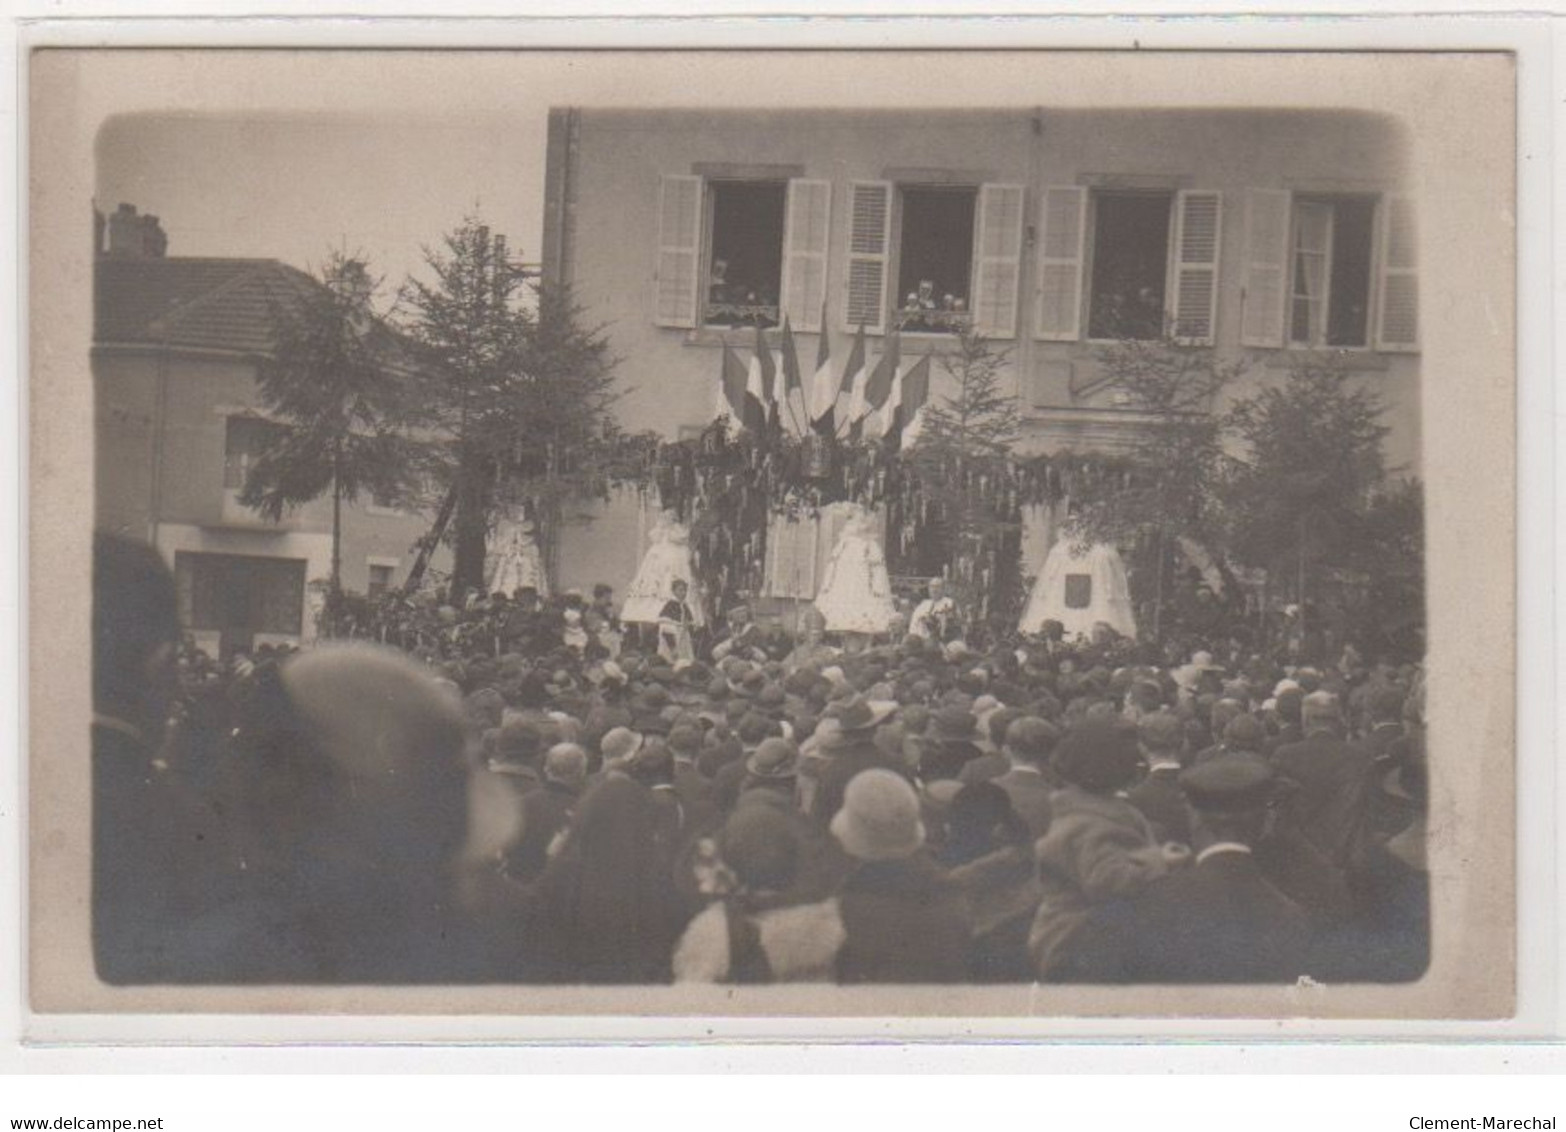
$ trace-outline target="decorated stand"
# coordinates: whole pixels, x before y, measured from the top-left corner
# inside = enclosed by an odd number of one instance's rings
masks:
[[[1061,623],[1068,639],[1079,634],[1091,635],[1096,624],[1103,623],[1125,637],[1136,637],[1136,626],[1125,567],[1118,552],[1111,546],[1099,543],[1080,550],[1067,538],[1062,538],[1051,550],[1034,584],[1019,626],[1023,633],[1039,633],[1047,620]]]
[[[623,623],[650,625],[658,623],[664,604],[670,600],[674,580],[684,580],[690,585],[691,595],[689,601],[697,628],[705,624],[701,592],[695,574],[688,528],[671,513],[663,511],[652,528],[650,544],[627,591],[619,617]]]
[[[880,535],[874,516],[862,506],[850,505],[854,508],[841,531],[828,560],[814,604],[827,632],[878,635],[888,632],[897,614]]]

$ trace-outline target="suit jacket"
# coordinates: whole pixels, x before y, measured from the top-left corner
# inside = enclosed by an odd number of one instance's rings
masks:
[[[1179,767],[1151,771],[1145,778],[1127,793],[1127,798],[1148,819],[1158,840],[1162,842],[1173,841],[1189,845],[1191,841],[1191,810],[1178,783]]]
[[[1258,866],[1249,853],[1225,850],[1152,883],[1138,897],[1097,906],[1069,943],[1069,964],[1063,980],[1102,983],[1250,984],[1292,982],[1307,972],[1308,928],[1303,911],[1264,879]]]

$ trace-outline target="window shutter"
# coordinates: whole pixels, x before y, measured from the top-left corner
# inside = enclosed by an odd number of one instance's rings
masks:
[[[851,182],[844,320],[846,329],[853,330],[862,325],[871,333],[883,333],[886,314],[886,279],[888,268],[891,215],[891,184],[887,182]]]
[[[981,187],[978,200],[971,310],[973,314],[975,330],[981,335],[998,338],[1015,337],[1016,326],[1024,200],[1024,186],[1011,184],[986,184]]]
[[[1283,345],[1284,310],[1288,287],[1290,194],[1287,190],[1253,189],[1247,192],[1246,238],[1247,264],[1245,282],[1241,342],[1247,346],[1277,348]]]
[[[1087,189],[1075,186],[1048,186],[1043,191],[1041,231],[1039,238],[1039,278],[1035,333],[1040,340],[1073,341],[1080,336],[1083,264],[1086,234]]]
[[[1187,345],[1209,345],[1213,344],[1221,241],[1221,195],[1215,191],[1180,191],[1177,199],[1176,274],[1172,308],[1174,338]]]
[[[1418,299],[1416,219],[1411,199],[1406,196],[1389,196],[1384,199],[1381,235],[1380,270],[1376,348],[1383,351],[1413,351],[1418,349]]]
[[[825,295],[831,188],[830,181],[792,179],[788,184],[781,297],[782,314],[787,315],[794,329],[807,332],[820,332],[821,311]]]
[[[654,321],[659,326],[693,328],[696,324],[697,293],[701,276],[700,262],[702,178],[690,175],[665,175],[660,178],[659,239],[655,278]]]

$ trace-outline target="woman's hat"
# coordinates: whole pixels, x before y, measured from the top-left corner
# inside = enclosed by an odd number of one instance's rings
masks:
[[[921,819],[919,799],[912,786],[904,779],[890,770],[872,768],[859,773],[848,784],[841,807],[831,821],[831,831],[847,853],[861,861],[882,861],[906,858],[917,852],[925,842],[925,829]]]

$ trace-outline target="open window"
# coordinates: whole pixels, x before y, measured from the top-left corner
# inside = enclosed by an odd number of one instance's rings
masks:
[[[898,321],[902,331],[938,333],[956,330],[969,323],[973,275],[974,237],[978,192],[977,187],[909,187],[902,188],[898,254]]]
[[[1047,341],[1075,341],[1084,335],[1094,340],[1154,340],[1168,334],[1182,344],[1206,346],[1214,342],[1222,225],[1222,194],[1208,190],[1092,190],[1079,186],[1045,186],[1040,219],[1035,335]]]
[[[1252,189],[1247,195],[1247,260],[1241,340],[1246,346],[1411,351],[1418,349],[1418,286],[1413,207],[1405,196],[1297,193],[1276,189]]]
[[[1173,196],[1170,192],[1106,192],[1094,194],[1088,315],[1088,338],[1107,340],[1142,340],[1159,338],[1163,333]]]
[[[236,492],[243,490],[250,471],[263,454],[286,434],[286,426],[257,417],[238,415],[226,418],[224,469],[224,488]]]
[[[825,288],[831,189],[830,182],[801,179],[704,178],[696,175],[666,175],[660,178],[658,240],[653,295],[653,321],[660,326],[686,328],[776,327],[787,316],[796,330],[819,331]]]
[[[1024,211],[1024,187],[1016,184],[918,185],[895,186],[889,182],[853,182],[849,188],[849,219],[844,314],[845,329],[881,333],[891,324],[911,333],[954,333],[969,325],[986,337],[1007,338],[1015,335]]]
[[[780,181],[711,181],[708,187],[710,218],[709,256],[706,265],[706,297],[703,307],[703,325],[720,327],[749,326],[773,327],[779,325],[787,183]]]
[[[1293,346],[1361,348],[1369,345],[1372,282],[1374,199],[1369,197],[1320,197],[1303,195],[1295,197],[1291,238],[1288,340]]]

